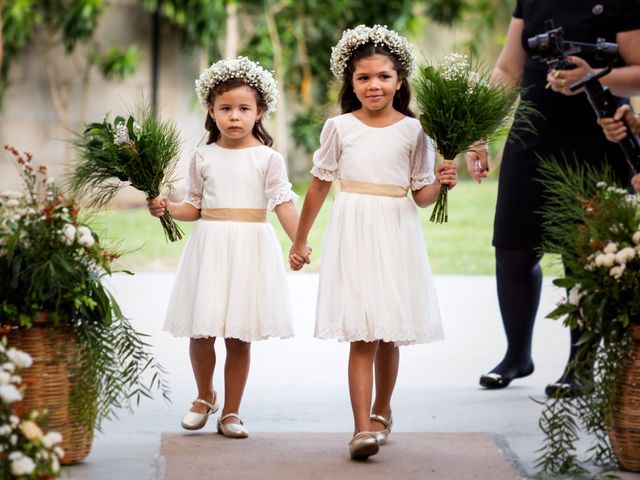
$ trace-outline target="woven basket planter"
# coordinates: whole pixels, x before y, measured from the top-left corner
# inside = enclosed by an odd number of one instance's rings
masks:
[[[624,361],[623,368],[616,401],[616,409],[609,432],[612,449],[620,467],[625,470],[640,472],[640,326],[634,324],[629,330],[632,342],[629,355]]]
[[[45,429],[62,433],[63,439],[61,446],[66,453],[60,462],[67,465],[82,461],[90,454],[93,438],[93,431],[87,431],[79,420],[79,416],[69,402],[74,383],[73,366],[77,365],[78,347],[75,337],[61,329],[48,328],[41,326],[35,326],[31,328],[12,328],[7,334],[9,345],[26,352],[32,357],[33,363],[31,367],[20,372],[23,382],[26,387],[25,399],[16,407],[28,411],[35,409],[41,412],[46,410]]]

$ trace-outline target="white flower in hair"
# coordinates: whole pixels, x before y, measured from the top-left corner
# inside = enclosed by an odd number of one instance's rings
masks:
[[[386,46],[390,52],[396,56],[402,64],[406,72],[407,77],[411,77],[418,67],[415,58],[412,45],[403,37],[393,30],[388,29],[386,26],[376,25],[369,27],[365,25],[360,25],[352,29],[344,30],[342,37],[336,46],[332,47],[330,67],[332,72],[338,79],[342,79],[344,71],[354,51],[360,46],[368,43],[372,43],[377,46]]]
[[[214,63],[202,73],[195,83],[197,96],[201,104],[206,108],[210,91],[222,82],[235,78],[241,79],[248,85],[256,89],[263,97],[267,106],[267,110],[265,115],[275,112],[278,95],[278,91],[277,86],[272,74],[257,63],[246,57],[241,56],[236,58],[223,59]]]

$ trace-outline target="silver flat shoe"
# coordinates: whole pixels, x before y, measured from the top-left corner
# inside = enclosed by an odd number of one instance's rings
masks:
[[[246,438],[249,436],[249,432],[240,418],[237,413],[229,413],[222,416],[218,419],[217,426],[217,431],[224,436],[230,438]],[[234,417],[238,419],[240,423],[226,423],[228,424],[221,423],[226,419],[231,417]]]
[[[379,449],[379,444],[377,440],[375,432],[366,431],[362,431],[353,436],[353,437],[349,443],[349,452],[352,459],[357,460],[365,460],[369,457],[376,454]]]
[[[389,419],[387,419],[381,415],[371,414],[369,419],[372,421],[376,421],[382,424],[385,428],[379,431],[373,431],[379,444],[380,445],[384,445],[387,441],[392,429],[393,421],[392,415],[389,416]]]
[[[201,413],[189,411],[182,418],[181,424],[184,429],[191,430],[198,430],[204,427],[210,415],[211,415],[218,411],[219,407],[217,400],[217,393],[214,398],[213,404],[201,399],[197,399],[192,402],[192,405],[199,403],[209,407],[206,413]]]

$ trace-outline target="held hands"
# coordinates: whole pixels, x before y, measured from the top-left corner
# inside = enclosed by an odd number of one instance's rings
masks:
[[[488,156],[488,146],[486,140],[481,140],[474,143],[471,149],[465,153],[467,166],[467,170],[472,179],[479,183],[485,178],[487,177],[489,171]]]
[[[310,264],[310,256],[312,252],[312,248],[307,245],[301,245],[296,242],[292,246],[289,253],[289,259],[290,269],[294,271],[298,271],[302,269],[305,264]]]
[[[566,59],[577,66],[576,68],[571,70],[558,70],[554,69],[548,72],[546,88],[550,88],[554,91],[562,94],[568,96],[576,95],[584,91],[584,89],[580,89],[574,92],[570,91],[569,87],[583,78],[587,75],[596,72],[586,61],[579,57],[574,56],[570,56]]]
[[[634,135],[640,133],[640,116],[635,116],[628,105],[624,105],[617,109],[613,117],[603,118],[598,119],[598,123],[602,126],[605,135],[608,140],[614,142],[619,142],[627,136],[627,129],[622,120],[624,118]]]
[[[457,174],[456,167],[454,162],[446,162],[440,164],[437,169],[436,180],[438,184],[443,185],[448,185],[450,189],[454,187],[457,183]]]
[[[155,217],[162,217],[168,204],[168,199],[165,197],[160,196],[156,197],[147,199],[148,208],[151,215]]]

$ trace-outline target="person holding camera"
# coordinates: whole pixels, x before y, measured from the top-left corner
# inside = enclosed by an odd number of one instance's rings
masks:
[[[500,309],[507,340],[507,350],[501,362],[480,378],[480,385],[488,389],[506,388],[512,380],[530,375],[535,370],[531,352],[533,329],[540,298],[542,275],[540,266],[542,237],[541,210],[544,204],[544,186],[537,178],[537,167],[541,158],[551,158],[564,163],[584,162],[596,167],[605,163],[610,164],[621,184],[629,184],[631,173],[620,148],[607,140],[594,120],[596,116],[582,91],[571,92],[569,87],[589,73],[606,66],[607,62],[593,54],[580,52],[569,55],[562,48],[561,35],[572,41],[596,44],[600,38],[618,44],[619,55],[612,71],[600,80],[617,96],[640,94],[640,0],[625,0],[561,2],[554,0],[518,0],[507,32],[506,43],[493,70],[492,81],[522,86],[521,113],[527,104],[539,113],[529,117],[527,126],[520,128],[516,120],[506,144],[500,169],[497,203],[494,222],[493,243],[495,250],[497,290]],[[469,174],[479,182],[488,174],[487,149],[480,146],[466,155]],[[548,395],[581,393],[570,369],[566,369],[560,380],[547,386],[545,390]],[[533,46],[544,47],[544,55],[558,60],[550,70],[546,63],[535,57],[541,49],[532,52],[528,40],[537,39]],[[580,332],[572,330],[570,360],[575,354]],[[549,31],[548,18],[563,29]]]

